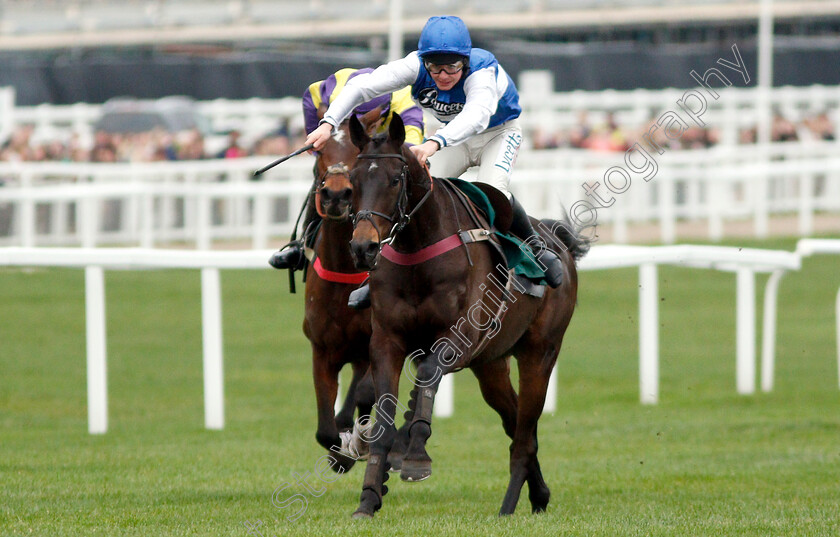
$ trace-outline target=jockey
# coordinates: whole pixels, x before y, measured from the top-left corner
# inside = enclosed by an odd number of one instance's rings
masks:
[[[521,110],[515,85],[492,53],[473,47],[468,29],[460,18],[453,16],[435,16],[428,20],[421,33],[417,50],[402,58],[381,66],[368,75],[352,80],[332,103],[317,128],[307,137],[306,144],[313,143],[316,150],[324,144],[333,130],[361,103],[410,83],[412,97],[445,125],[435,133],[410,149],[422,164],[429,158],[438,177],[458,177],[472,166],[479,166],[478,179],[497,188],[511,201],[513,212],[512,233],[527,241],[537,236],[525,211],[509,191],[511,173],[521,143],[522,135],[518,119]],[[546,281],[554,288],[562,283],[563,266],[560,260],[552,250],[543,249],[539,258],[546,267]],[[351,293],[350,306],[364,306],[369,290],[365,286]]]
[[[399,113],[406,127],[406,143],[411,144],[419,144],[423,141],[424,126],[422,110],[416,105],[412,99],[409,87],[404,87],[361,103],[353,108],[353,113],[359,117],[381,107],[383,121],[376,131],[386,132],[394,113]],[[318,109],[322,105],[329,106],[343,90],[349,81],[372,72],[373,68],[356,69],[346,68],[338,71],[324,80],[312,83],[303,94],[302,102],[305,130],[309,136],[319,125]],[[304,259],[304,243],[307,239],[307,232],[315,227],[311,224],[319,219],[313,200],[314,187],[307,201],[303,226],[304,234],[301,241],[293,241],[274,253],[269,260],[270,265],[278,269],[290,268],[299,269],[303,267]],[[323,146],[322,142],[316,150]]]

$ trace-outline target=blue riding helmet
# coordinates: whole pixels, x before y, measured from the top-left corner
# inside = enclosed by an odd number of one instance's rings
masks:
[[[454,54],[469,58],[472,46],[469,32],[463,20],[456,16],[433,16],[427,21],[421,33],[418,44],[418,54],[422,59],[428,55],[447,54]]]

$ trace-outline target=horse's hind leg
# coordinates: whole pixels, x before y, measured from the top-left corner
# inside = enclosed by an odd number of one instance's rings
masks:
[[[527,480],[529,487],[529,499],[532,506],[532,512],[537,514],[546,510],[550,497],[550,491],[543,477],[538,459],[535,453],[528,469],[528,475]],[[538,443],[535,430],[535,443]]]
[[[409,444],[410,436],[410,429],[414,415],[414,407],[415,403],[409,402],[410,408],[404,414],[404,423],[397,431],[395,440],[388,455],[388,460],[391,471],[401,471],[402,467],[402,462]],[[411,391],[410,397],[413,401],[416,393],[416,388]]]
[[[472,371],[476,377],[484,400],[500,415],[505,433],[512,439],[514,438],[517,416],[518,398],[510,380],[510,367],[509,358],[489,361],[476,366],[471,366]]]
[[[510,458],[510,481],[499,514],[504,515],[512,514],[515,510],[523,485],[527,481],[529,485],[529,496],[533,512],[541,512],[546,509],[550,496],[550,491],[542,476],[537,456],[537,426],[544,404],[550,373],[557,356],[557,349],[553,347],[541,352],[527,351],[518,355],[520,379],[519,403],[516,427]]]

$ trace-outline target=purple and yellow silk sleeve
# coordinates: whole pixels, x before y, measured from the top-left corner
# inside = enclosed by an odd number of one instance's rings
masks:
[[[406,143],[410,145],[417,145],[423,142],[424,136],[424,119],[422,110],[413,100],[410,92],[411,88],[408,86],[400,90],[393,92],[391,102],[391,112],[400,114],[406,129]],[[390,121],[390,114],[388,120],[384,126],[386,128]]]

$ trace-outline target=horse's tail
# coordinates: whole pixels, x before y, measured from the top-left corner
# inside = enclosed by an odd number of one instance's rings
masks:
[[[583,257],[589,251],[591,244],[591,239],[585,237],[581,234],[585,228],[576,228],[564,209],[563,220],[545,219],[541,220],[542,224],[552,231],[562,244],[562,249],[568,250],[572,257],[576,261]]]

